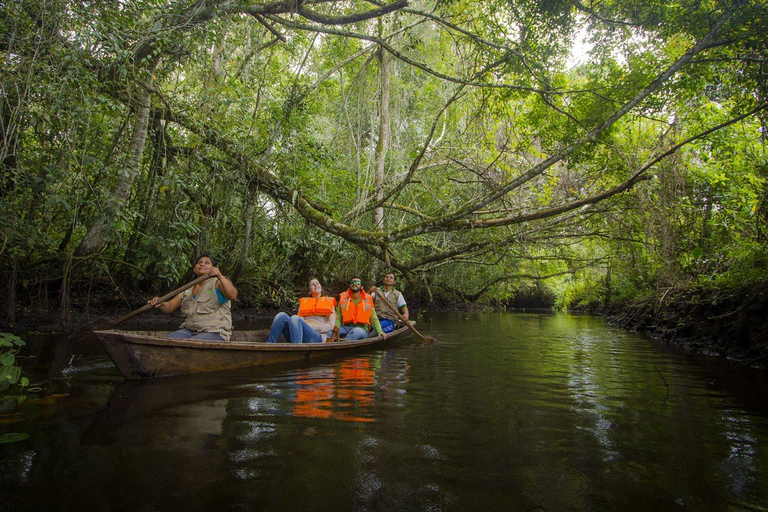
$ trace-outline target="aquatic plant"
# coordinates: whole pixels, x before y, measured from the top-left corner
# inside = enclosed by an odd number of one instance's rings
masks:
[[[21,367],[17,365],[16,355],[20,349],[26,343],[19,337],[9,333],[0,333],[0,392],[3,392],[14,386],[22,389],[30,384],[27,377],[22,376],[22,371]]]
[[[0,333],[0,394],[15,386],[20,391],[29,385],[28,377],[22,376],[23,370],[16,364],[16,354],[26,343],[19,337],[9,333]],[[31,437],[27,434],[13,432],[0,435],[0,444],[11,443],[25,440]],[[16,402],[21,402],[27,397],[20,393],[17,395],[0,395],[0,401],[12,400]]]

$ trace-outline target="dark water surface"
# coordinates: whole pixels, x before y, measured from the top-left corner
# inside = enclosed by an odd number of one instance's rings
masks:
[[[418,326],[439,341],[428,345],[411,336],[380,348],[305,367],[209,374],[139,383],[124,381],[104,355],[78,362],[67,378],[15,407],[0,410],[0,433],[23,432],[32,435],[27,441],[0,445],[0,510],[447,510],[768,510],[768,380],[765,373],[715,359],[673,351],[647,339],[608,326],[603,319],[562,314],[435,314]]]

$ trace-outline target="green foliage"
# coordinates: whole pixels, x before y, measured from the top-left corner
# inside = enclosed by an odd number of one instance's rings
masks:
[[[17,365],[16,356],[25,343],[21,338],[12,334],[0,332],[0,394],[14,387],[22,390],[29,385],[29,381],[27,377],[23,376],[21,367]]]
[[[564,290],[556,303],[557,307],[564,310],[590,311],[599,309],[604,299],[604,287],[593,278],[588,278],[570,283]]]
[[[137,296],[169,288],[182,278],[196,252],[219,254],[225,273],[238,269],[245,305],[288,306],[312,276],[339,287],[350,273],[373,273],[377,258],[400,268],[409,297],[459,304],[479,293],[478,301],[506,300],[547,276],[562,308],[641,296],[664,287],[706,283],[725,287],[765,277],[766,197],[765,111],[700,136],[765,101],[765,2],[749,3],[725,22],[716,44],[706,49],[594,138],[589,135],[645,90],[712,28],[725,11],[719,2],[609,1],[591,4],[544,0],[444,0],[411,6],[432,16],[400,11],[384,18],[338,26],[314,24],[289,10],[274,27],[280,38],[233,3],[226,10],[157,1],[77,3],[24,0],[7,4],[1,40],[7,55],[2,74],[2,177],[0,183],[0,275],[16,282],[16,303],[53,307],[88,303],[94,290],[126,289]],[[379,234],[373,220],[381,87],[377,36],[395,50],[389,74],[390,141],[384,164],[384,230]],[[136,96],[148,88],[152,105],[146,144],[135,167],[128,166],[136,125]],[[120,187],[129,189],[95,251],[81,255],[78,246],[114,203]],[[626,182],[648,162],[684,139],[690,141],[644,171],[643,179],[620,194],[588,201]],[[567,66],[571,43],[583,31],[592,47],[589,60],[572,70]],[[370,2],[329,2],[312,7],[330,15],[368,10]],[[315,219],[298,209],[300,199],[319,211]],[[531,172],[561,151],[565,155],[539,173]],[[613,273],[608,287],[606,260]]]

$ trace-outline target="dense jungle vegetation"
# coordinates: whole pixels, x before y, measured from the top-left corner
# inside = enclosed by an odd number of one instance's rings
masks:
[[[6,324],[29,309],[60,311],[65,323],[73,312],[110,304],[127,311],[151,293],[167,291],[184,281],[195,253],[210,252],[241,290],[242,306],[277,307],[289,305],[312,275],[337,292],[352,273],[372,280],[385,269],[395,269],[410,301],[425,306],[474,303],[523,305],[546,299],[561,307],[625,308],[627,321],[647,306],[671,299],[733,302],[734,311],[743,306],[744,290],[766,290],[768,225],[768,169],[766,151],[768,92],[768,7],[763,0],[287,0],[5,0],[0,3],[0,35],[4,49],[0,95],[0,268]]]

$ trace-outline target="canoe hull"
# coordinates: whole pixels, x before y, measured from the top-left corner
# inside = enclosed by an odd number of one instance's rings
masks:
[[[361,340],[313,344],[296,344],[284,343],[268,344],[264,342],[268,336],[268,331],[244,331],[233,334],[233,340],[225,342],[167,338],[165,332],[151,332],[108,330],[95,332],[115,365],[126,379],[144,379],[287,363],[306,362],[372,346],[397,338],[410,331],[406,326],[388,334],[386,339],[378,337]]]

